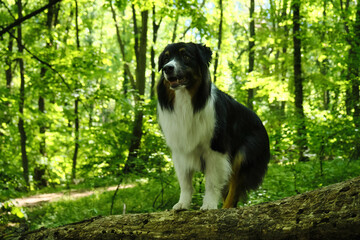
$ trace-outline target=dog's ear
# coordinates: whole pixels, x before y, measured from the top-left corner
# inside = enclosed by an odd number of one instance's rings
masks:
[[[199,44],[196,45],[198,52],[199,56],[203,63],[206,64],[206,65],[208,68],[211,61],[212,57],[212,52],[210,48],[205,45]]]

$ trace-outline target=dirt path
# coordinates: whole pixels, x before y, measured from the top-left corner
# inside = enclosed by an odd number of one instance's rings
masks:
[[[116,190],[117,186],[110,186],[112,187],[103,188],[99,188],[92,190],[88,191],[80,190],[72,190],[64,192],[54,193],[40,194],[32,196],[14,199],[16,200],[14,202],[16,206],[23,207],[33,207],[44,203],[62,200],[64,199],[68,199],[72,200],[83,197],[89,196],[95,193],[101,193],[107,191],[112,191]],[[130,188],[135,186],[133,184],[125,185],[121,186],[120,185],[120,189]]]

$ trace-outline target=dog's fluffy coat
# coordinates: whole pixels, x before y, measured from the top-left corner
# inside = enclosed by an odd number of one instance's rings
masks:
[[[159,57],[159,68],[162,72],[157,88],[158,96],[158,114],[159,122],[167,143],[172,152],[172,158],[180,185],[181,191],[179,202],[174,205],[173,209],[186,209],[190,207],[193,189],[192,180],[194,171],[203,171],[205,175],[205,194],[201,209],[216,209],[221,195],[224,201],[223,208],[236,207],[240,197],[244,198],[249,190],[257,188],[260,184],[266,171],[268,162],[270,157],[268,136],[262,123],[255,113],[248,109],[220,90],[211,82],[208,68],[212,53],[208,47],[199,44],[189,43],[176,43],[167,46]]]

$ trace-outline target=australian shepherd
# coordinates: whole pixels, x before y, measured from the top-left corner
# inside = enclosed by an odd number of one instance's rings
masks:
[[[222,196],[224,208],[236,207],[239,200],[246,197],[249,190],[257,188],[261,183],[267,168],[270,156],[268,135],[260,119],[255,113],[236,101],[231,97],[217,88],[211,81],[209,70],[212,52],[209,48],[204,45],[191,43],[175,43],[167,46],[159,57],[158,67],[161,72],[161,77],[157,86],[158,100],[158,119],[167,143],[172,153],[172,158],[181,190],[179,201],[172,208],[176,210],[189,209],[193,191],[192,178],[195,171],[203,171],[205,175],[205,193],[201,209],[216,209]]]

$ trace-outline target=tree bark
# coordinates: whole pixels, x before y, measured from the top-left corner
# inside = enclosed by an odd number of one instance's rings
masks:
[[[360,239],[360,177],[356,178],[302,194],[276,201],[237,209],[228,209],[201,211],[170,211],[155,213],[121,215],[95,218],[51,229],[43,229],[23,234],[17,239],[154,239]]]
[[[254,16],[255,2],[254,0],[250,0],[250,28],[249,47],[249,65],[248,72],[249,74],[253,72],[254,68],[255,56],[254,50],[255,44],[255,25]],[[247,105],[249,109],[253,110],[254,88],[250,88],[249,90],[248,88],[248,98]]]
[[[305,161],[307,158],[303,155],[306,148],[306,133],[305,118],[303,104],[303,82],[301,66],[301,43],[300,20],[301,22],[300,16],[300,12],[301,0],[293,0],[291,6],[293,13],[293,32],[294,54],[294,69],[295,101],[295,107],[296,129],[297,135],[295,141],[298,148],[299,157],[299,161]]]
[[[25,86],[24,65],[24,61],[22,57],[23,53],[22,36],[22,30],[21,25],[22,24],[18,25],[17,33],[18,35],[17,40],[18,50],[20,57],[18,60],[19,61],[20,75],[20,82],[19,105],[19,114],[18,129],[20,134],[21,146],[22,163],[23,171],[23,176],[27,186],[29,186],[29,165],[26,148],[26,142],[27,138],[24,126],[24,116],[25,90]],[[18,13],[18,18],[21,19],[22,17],[22,2],[23,1],[19,0],[17,1]]]

